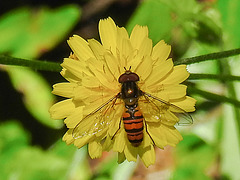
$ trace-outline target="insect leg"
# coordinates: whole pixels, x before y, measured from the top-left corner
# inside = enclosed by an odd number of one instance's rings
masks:
[[[119,122],[119,127],[115,133],[114,134],[112,138],[111,139],[112,141],[113,139],[119,130],[120,130],[121,126],[121,118]]]
[[[147,125],[145,119],[144,121],[145,125],[147,134],[148,134],[152,141],[155,146],[155,143],[148,131],[147,129]]]

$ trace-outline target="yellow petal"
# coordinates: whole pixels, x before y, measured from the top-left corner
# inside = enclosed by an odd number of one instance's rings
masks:
[[[68,128],[73,128],[79,123],[83,116],[83,108],[85,107],[81,106],[79,107],[77,107],[72,114],[65,119],[64,122]]]
[[[111,150],[113,145],[113,141],[110,136],[107,135],[107,136],[104,140],[103,146],[102,147],[103,151],[110,151]]]
[[[173,99],[177,99],[185,97],[186,93],[187,86],[181,84],[179,85],[164,85],[164,90],[163,90],[167,95],[169,100]]]
[[[85,145],[87,144],[92,140],[92,136],[87,136],[74,140],[74,145],[79,148],[80,148]]]
[[[61,119],[65,118],[71,114],[75,109],[75,106],[73,102],[72,103],[72,99],[66,99],[68,100],[64,100],[57,103],[52,106],[49,110],[51,117],[51,118],[56,119]]]
[[[168,60],[161,64],[153,67],[152,73],[150,75],[146,80],[145,83],[146,88],[147,86],[146,92],[149,88],[150,93],[151,92],[155,90],[154,87],[156,87],[157,83],[161,82],[162,85],[164,83],[160,81],[163,80],[167,75],[167,74],[171,72],[173,68],[173,64],[172,59],[168,59]],[[173,84],[172,82],[171,84]]]
[[[117,81],[119,76],[120,76],[120,69],[119,69],[120,67],[118,59],[115,58],[112,54],[108,53],[106,53],[105,56],[104,56],[108,67],[111,72],[111,73],[115,78],[116,82]]]
[[[105,77],[112,85],[112,86],[116,84],[118,85],[114,86],[115,88],[119,85],[118,80],[117,74],[116,76],[114,72],[112,75],[110,68],[109,70],[108,66],[104,66],[104,71]]]
[[[124,104],[119,102],[117,102],[115,103],[119,105],[117,105],[114,107],[115,111],[114,113],[114,117],[113,117],[114,119],[110,125],[109,130],[108,132],[111,137],[118,131],[119,131],[118,133],[120,133],[120,130],[121,128],[122,130],[124,126],[122,122],[122,116],[124,108]],[[119,125],[120,125],[120,129],[119,129]]]
[[[180,141],[182,140],[182,136],[181,135],[176,129],[174,126],[166,126],[160,123],[149,123],[149,132],[155,143],[159,148],[163,148],[167,145],[175,146]]]
[[[154,147],[151,145],[149,146],[148,147],[139,149],[139,155],[143,162],[146,167],[148,167],[153,164],[154,164],[156,160]]]
[[[94,57],[93,53],[88,45],[88,42],[84,40],[84,39],[77,35],[75,35],[69,39],[68,42],[69,45],[79,60],[85,61],[89,59],[89,58],[93,58]]]
[[[118,40],[125,39],[129,39],[129,36],[127,30],[123,27],[117,27],[117,38]]]
[[[139,102],[139,106],[142,112],[144,117],[147,122],[159,122],[167,118],[172,118],[168,120],[170,120],[175,122],[174,124],[178,121],[178,120],[179,119],[174,116],[167,116],[168,114],[169,105],[168,103],[166,104],[163,102],[169,102],[162,98],[158,100],[149,97],[148,101],[144,100],[145,99],[140,99]],[[173,118],[174,117],[176,118]]]
[[[64,135],[62,139],[62,140],[66,142],[67,145],[69,145],[73,143],[74,141],[73,136],[72,138],[72,133],[73,129],[69,129]]]
[[[69,57],[70,59],[79,60],[76,55],[72,52],[71,51]]]
[[[113,147],[113,151],[118,152],[123,152],[125,146],[125,142],[126,138],[125,136],[126,132],[125,132],[124,128],[121,128],[115,137],[114,137],[115,139]]]
[[[144,117],[145,121],[150,122],[159,122],[160,120],[159,115],[159,111],[157,106],[153,103],[150,103],[152,104],[145,102],[147,101],[142,101],[142,99],[139,100],[139,104],[140,110],[141,110]]]
[[[74,89],[77,85],[76,83],[58,83],[53,85],[53,89],[52,93],[56,95],[64,97],[71,98],[73,97],[73,93]]]
[[[96,78],[97,77],[102,86],[103,86],[108,89],[116,89],[116,87],[111,84],[114,83],[110,80],[114,79],[112,77],[113,77],[111,74],[111,77],[108,77],[104,72],[105,71],[98,71],[94,65],[90,64],[89,63],[89,67],[94,74]]]
[[[145,125],[144,127],[146,130],[142,132],[144,133],[143,134],[144,138],[143,136],[143,142],[141,144],[141,148],[145,148],[149,146],[153,143],[150,137],[149,136],[148,131],[147,133],[147,128]]]
[[[166,125],[173,126],[179,121],[179,118],[175,115],[169,110],[161,110],[160,108],[160,112],[154,112],[153,110],[151,114],[151,111],[146,114],[144,114],[145,120],[147,122],[153,122],[157,123],[160,122]]]
[[[87,68],[89,68],[91,72],[100,71],[100,72],[104,72],[105,66],[106,66],[105,62],[102,61],[95,58],[90,58],[87,62]]]
[[[76,83],[81,81],[81,77],[78,77],[74,75],[68,70],[64,68],[63,68],[61,72],[60,73],[65,79],[72,83]]]
[[[106,92],[104,91],[98,91],[98,89],[94,90],[95,89],[88,88],[81,86],[79,86],[74,89],[74,98],[72,98],[76,101],[82,101],[86,104],[88,104],[101,98],[101,99],[106,96]]]
[[[135,71],[140,77],[141,80],[144,81],[145,81],[146,78],[150,75],[152,71],[152,67],[151,58],[150,56],[146,56],[142,61]]]
[[[129,59],[127,63],[129,65],[126,67],[130,67],[131,65],[131,70],[135,72],[140,73],[138,70],[139,66],[143,66],[147,65],[147,67],[145,67],[145,72],[147,69],[151,71],[148,71],[148,73],[151,73],[152,67],[152,60],[150,56],[152,49],[152,40],[147,37],[144,37],[142,41],[138,50],[131,50],[132,53],[130,55],[128,59]],[[149,74],[142,74],[144,73],[140,74],[143,78],[144,81]]]
[[[195,111],[195,107],[196,101],[194,98],[187,96],[185,98],[175,102],[173,102],[171,103],[179,107],[187,112],[191,112]],[[172,111],[174,111],[173,109]]]
[[[179,120],[179,118],[169,110],[165,111],[164,115],[163,113],[161,119],[161,123],[166,125],[169,126],[174,126]]]
[[[125,161],[126,159],[125,154],[123,153],[118,153],[118,162],[119,164]]]
[[[155,124],[151,123],[153,124],[147,123],[149,124],[148,129],[148,131],[156,146],[162,149],[167,145],[167,144],[166,133],[165,135],[162,131],[161,132],[162,128],[159,122],[158,124],[154,123]]]
[[[136,73],[136,69],[138,68],[141,63],[143,59],[142,57],[140,58],[141,57],[136,55],[137,53],[137,51],[134,51],[131,55],[129,59],[128,57],[128,61],[126,63],[127,65],[125,66],[127,70],[128,69],[131,67],[130,71],[131,69],[131,71]]]
[[[121,27],[122,28],[117,27],[117,54],[118,54],[126,58],[128,57],[130,52],[131,52],[132,48],[131,46],[131,42],[130,42],[128,33],[125,28]]]
[[[102,146],[99,142],[93,141],[91,142],[90,142],[88,146],[88,150],[89,154],[92,159],[99,158],[102,156]]]
[[[112,104],[110,103],[105,106],[105,104],[101,104],[96,109],[94,106],[94,110],[91,106],[96,104],[95,103],[94,101],[92,104],[85,106],[82,113],[84,118],[80,117],[78,117],[78,122],[77,126],[75,126],[73,134],[75,139],[77,139],[86,136],[91,136],[102,137],[106,136],[108,130],[114,120],[119,118],[120,120],[120,117],[115,117],[115,111],[112,107]],[[71,122],[75,121],[76,117],[81,115],[79,115],[74,113],[73,115],[69,116],[66,120],[70,119],[69,122],[71,119]],[[108,102],[110,102],[109,100],[108,98]],[[89,110],[91,107],[91,111]],[[85,109],[87,109],[87,113]],[[113,98],[112,101],[114,100]]]
[[[126,29],[122,27],[121,28],[117,27],[117,53],[120,54],[125,57],[128,57],[129,53],[131,52],[132,48],[128,33]]]
[[[186,80],[189,76],[189,74],[186,69],[186,65],[177,65],[179,66],[174,66],[173,72],[167,77],[162,81],[160,82],[163,84],[178,84]]]
[[[140,44],[138,55],[141,57],[150,56],[152,52],[152,40],[147,37],[145,37],[142,41],[141,46]],[[149,62],[152,66],[152,62],[153,61]]]
[[[127,69],[129,69],[131,65],[132,66],[134,65],[131,63],[135,62],[133,61],[134,55],[134,51],[129,39],[122,39],[122,40],[118,42],[118,49],[117,53],[118,53],[117,55],[119,63],[120,72],[124,71],[124,66]]]
[[[93,100],[95,101],[89,102],[88,98],[89,98],[87,95],[86,100],[84,98],[83,101],[84,101],[86,105],[83,110],[83,112],[84,116],[85,116],[96,110],[101,108],[102,107],[103,107],[103,103],[104,104],[109,101],[109,100],[113,98],[113,96],[109,95],[110,96],[102,97],[98,97],[98,99]],[[101,110],[103,111],[99,111],[99,113],[103,113],[108,113],[108,116],[110,112],[111,113],[115,114],[113,109],[114,108],[110,108],[113,104],[112,104],[113,102],[114,101],[110,102],[109,102],[108,106],[105,106],[105,108],[109,108],[108,110],[110,110],[106,112],[106,111],[104,112],[104,108]],[[117,109],[117,104],[116,106],[113,107]],[[108,118],[107,119],[109,118],[106,116],[105,116],[106,114],[103,116]],[[100,115],[102,114],[100,114],[98,114]]]
[[[144,38],[148,37],[148,30],[147,26],[142,26],[136,25],[133,29],[130,36],[130,40],[132,45],[134,49],[139,49],[142,43],[143,39],[146,39]]]
[[[83,73],[84,73],[89,76],[93,76],[92,75],[87,68],[85,68],[81,62],[76,60],[68,59],[70,58],[65,58],[63,63],[60,65],[64,68],[68,69],[72,74],[81,79],[83,77]]]
[[[116,45],[117,33],[117,29],[115,24],[113,20],[109,17],[110,18],[100,20],[99,25],[99,32],[101,40],[102,43],[104,48],[110,50],[115,54],[116,54]]]
[[[166,126],[163,125],[162,128],[163,133],[166,135],[166,140],[167,138],[168,145],[175,147],[176,145],[177,144],[183,139],[181,135],[175,127],[173,125],[172,127]]]
[[[162,61],[165,61],[168,57],[171,51],[171,46],[166,44],[163,40],[159,41],[153,48],[152,54],[152,58],[154,63],[156,62],[158,63]]]
[[[97,77],[93,76],[87,76],[83,78],[82,81],[82,86],[86,87],[87,88],[100,88],[101,87],[101,83],[99,81]]]
[[[128,69],[131,67],[132,68],[130,69],[134,71],[136,67],[137,67],[140,62],[140,58],[136,57],[137,51],[138,50],[134,50],[129,39],[124,39],[120,42],[122,43],[121,45],[121,49],[123,50],[119,51],[120,56],[119,59],[120,68],[120,72],[123,72],[124,70],[124,66],[127,70]],[[139,60],[138,62],[134,59],[138,58]]]
[[[136,162],[138,153],[138,149],[137,147],[133,147],[127,139],[126,140],[126,145],[124,149],[124,152],[125,156],[128,161],[132,161]]]
[[[94,39],[89,39],[91,40],[88,40],[89,45],[96,58],[99,60],[103,60],[103,57],[106,51],[103,47],[98,41]]]

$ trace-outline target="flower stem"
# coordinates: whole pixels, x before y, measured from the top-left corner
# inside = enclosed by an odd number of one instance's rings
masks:
[[[186,64],[191,64],[200,62],[209,60],[218,59],[229,57],[233,56],[238,55],[240,54],[240,48],[236,48],[238,49],[235,49],[224,51],[213,53],[197,56],[189,58],[180,59],[174,63],[175,65]]]
[[[237,100],[232,98],[229,98],[225,96],[220,95],[206,91],[198,89],[198,88],[192,86],[188,86],[188,90],[190,93],[197,94],[207,99],[212,100],[217,102],[228,103],[229,103],[238,107],[240,107],[240,101]]]
[[[237,93],[234,86],[234,83],[230,81],[228,81],[227,80],[226,85],[228,89],[227,93],[230,98],[238,99],[237,98]],[[240,120],[240,116],[239,107],[238,109],[235,105],[232,109],[233,109],[234,115],[235,116],[234,119],[238,129],[237,129],[239,137],[239,142],[240,140],[240,123],[239,118]],[[223,71],[222,73],[227,75],[231,74],[231,67],[228,61],[222,61],[221,63],[220,61]]]
[[[8,56],[4,55],[0,55],[0,64],[9,65],[13,65],[29,67],[36,70],[43,70],[48,71],[59,72],[61,71],[61,67],[59,63],[53,62],[44,61],[36,60],[30,60],[18,58]]]
[[[216,80],[227,81],[236,81],[234,80],[238,81],[240,80],[240,76],[225,75],[219,74],[205,74],[191,73],[189,78],[187,79],[191,80],[195,80],[208,79]]]
[[[28,67],[38,70],[53,71],[59,72],[61,69],[60,65],[59,63],[43,61],[35,60],[30,60],[18,58],[16,58],[4,55],[0,55],[0,64],[11,65],[25,66]],[[189,58],[181,59],[177,61],[174,63],[175,65],[184,64],[191,64],[214,59],[218,59],[222,58],[227,57],[238,55],[240,54],[240,48],[239,48],[237,49],[236,49],[225,51],[203,55],[198,56]]]

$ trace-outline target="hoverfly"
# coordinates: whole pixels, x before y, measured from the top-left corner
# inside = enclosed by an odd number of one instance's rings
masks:
[[[139,98],[144,97],[144,101],[146,104],[146,108],[150,109],[149,112],[151,114],[157,114],[156,118],[163,118],[168,119],[164,115],[167,110],[169,114],[178,119],[174,114],[180,114],[184,120],[181,124],[177,120],[176,123],[185,125],[188,124],[192,124],[193,120],[191,116],[185,111],[179,107],[164,100],[154,96],[148,93],[141,91],[137,84],[139,80],[139,76],[135,73],[125,69],[125,73],[121,74],[117,81],[121,84],[121,90],[118,94],[111,98],[89,114],[82,118],[78,124],[74,127],[72,134],[74,139],[76,139],[90,135],[96,134],[101,131],[105,131],[114,120],[115,112],[114,108],[117,103],[115,102],[119,99],[123,101],[125,109],[119,122],[119,128],[112,137],[112,140],[120,128],[121,124],[121,120],[123,121],[125,132],[126,130],[128,140],[133,146],[138,147],[142,143],[143,139],[143,132],[145,126],[146,131],[154,143],[154,142],[147,130],[147,126],[140,108],[139,107]],[[83,130],[84,128],[84,123],[92,123],[92,128]],[[94,120],[90,122],[86,120],[93,118]],[[175,111],[177,113],[171,113]]]

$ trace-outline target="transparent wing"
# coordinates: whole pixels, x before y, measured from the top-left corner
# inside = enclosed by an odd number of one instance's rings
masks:
[[[116,102],[119,97],[119,95],[117,95],[111,98],[93,111],[81,119],[78,124],[77,124],[73,130],[72,134],[74,139],[76,139],[84,137],[93,135],[99,133],[104,133],[107,129],[111,123],[112,119],[113,120],[116,113],[115,106],[116,106]]]
[[[142,105],[143,106],[142,108],[144,113],[144,108],[146,113],[148,114],[144,115],[146,119],[147,117],[153,121],[159,121],[159,119],[164,123],[167,125],[176,125],[174,124],[181,125],[189,125],[193,123],[193,119],[189,113],[177,106],[166,101],[162,99],[145,92],[143,92],[144,100],[143,98]]]

